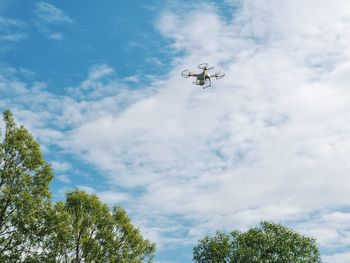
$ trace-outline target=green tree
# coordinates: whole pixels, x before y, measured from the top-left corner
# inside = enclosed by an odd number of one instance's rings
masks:
[[[200,263],[222,263],[226,262],[245,263],[262,263],[266,262],[273,263],[317,263],[321,262],[319,251],[316,245],[316,241],[312,238],[306,237],[295,232],[281,225],[263,221],[259,226],[248,230],[247,232],[243,232],[236,231],[229,233],[218,232],[212,237],[207,236],[200,240],[198,245],[194,247],[194,261]]]
[[[53,177],[50,165],[44,161],[39,145],[24,127],[18,127],[15,122],[11,112],[8,110],[3,113],[5,125],[5,133],[2,137],[3,139],[0,143],[0,262],[36,262],[40,253],[42,243],[46,234],[46,231],[44,222],[51,205],[49,188],[49,184]]]
[[[66,201],[52,204],[49,186],[53,176],[50,165],[44,161],[39,145],[24,127],[18,127],[10,111],[4,111],[5,132],[0,143],[0,262],[46,263],[111,262],[125,263],[134,262],[151,262],[155,251],[155,245],[142,237],[138,229],[134,227],[125,211],[119,207],[115,207],[111,210],[94,195],[90,195],[82,191],[77,190],[67,193]]]
[[[83,191],[77,190],[67,193],[66,203],[60,202],[56,203],[55,207],[55,211],[50,219],[52,228],[51,235],[47,240],[47,259],[55,259],[51,262],[101,262],[105,263],[110,262],[126,263],[133,262],[151,262],[155,251],[155,245],[142,237],[138,229],[133,226],[125,211],[119,207],[114,207],[111,211],[107,205],[101,202],[96,195],[90,195]]]

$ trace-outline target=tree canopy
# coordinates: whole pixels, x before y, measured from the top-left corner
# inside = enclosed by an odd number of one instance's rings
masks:
[[[0,262],[14,262],[27,261],[37,256],[40,246],[45,234],[44,219],[50,205],[50,199],[49,184],[53,176],[50,165],[44,161],[39,145],[24,127],[18,127],[15,122],[11,111],[4,111],[4,120],[6,128],[3,141],[0,144]]]
[[[56,202],[51,226],[57,228],[52,231],[53,235],[48,239],[47,246],[49,249],[48,257],[54,258],[59,262],[118,262],[122,263],[131,262],[151,262],[155,251],[155,245],[142,237],[138,229],[133,226],[130,219],[122,207],[113,207],[112,212],[106,204],[102,203],[96,195],[90,195],[83,191],[77,190],[67,193],[65,202]]]
[[[304,236],[279,224],[275,224],[270,222],[262,221],[258,227],[252,228],[245,232],[234,231],[230,233],[218,232],[213,237],[206,236],[199,241],[198,245],[193,248],[193,258],[195,262],[202,263],[232,262],[239,263],[260,263],[264,262],[275,263],[317,263],[321,262],[319,250],[316,245],[316,241],[312,238]]]

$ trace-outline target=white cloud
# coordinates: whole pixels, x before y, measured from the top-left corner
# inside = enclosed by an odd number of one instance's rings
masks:
[[[67,184],[71,182],[70,178],[68,177],[70,176],[64,175],[59,175],[54,178],[56,178],[60,181]]]
[[[0,42],[17,42],[26,38],[26,34],[23,32],[25,27],[28,25],[23,21],[19,19],[15,19],[7,17],[1,16],[0,17]]]
[[[21,20],[17,19],[13,19],[8,17],[0,16],[0,28],[3,32],[3,30],[7,30],[9,28],[22,28],[26,26],[25,22]]]
[[[53,40],[62,40],[63,38],[63,34],[61,33],[54,33],[50,34],[49,38]]]
[[[350,4],[345,1],[258,1],[246,0],[230,21],[220,16],[214,6],[206,5],[179,14],[170,10],[162,13],[157,26],[162,34],[172,41],[172,48],[186,54],[172,61],[173,68],[164,79],[154,81],[151,87],[131,91],[114,77],[114,69],[104,63],[92,67],[85,81],[70,90],[69,95],[59,97],[49,93],[42,88],[32,95],[29,91],[39,84],[31,86],[18,80],[1,75],[0,90],[6,94],[16,93],[16,101],[7,97],[1,102],[14,108],[21,118],[33,120],[27,123],[47,145],[53,143],[104,172],[113,186],[143,189],[136,195],[111,192],[99,192],[106,201],[126,201],[136,220],[148,237],[153,237],[162,246],[172,244],[180,245],[194,242],[205,233],[221,229],[246,228],[263,219],[285,222],[303,232],[317,238],[322,246],[340,249],[348,245],[349,237],[347,223],[348,215],[342,210],[350,206],[349,175],[350,136],[348,78],[350,49],[347,44],[350,40]],[[202,90],[179,76],[184,68],[195,69],[197,63],[210,62],[226,72],[226,77],[213,83],[213,88]],[[46,109],[40,112],[40,121],[29,113],[38,109]],[[327,260],[340,258],[348,254],[327,255]],[[92,187],[85,188],[91,192],[97,192]],[[50,130],[42,122],[52,125]],[[24,109],[17,104],[28,105]],[[314,214],[320,215],[316,220]]]
[[[97,64],[99,65],[95,65],[90,69],[88,79],[82,82],[81,87],[81,89],[85,90],[90,89],[92,88],[96,90],[96,85],[97,87],[99,83],[98,81],[102,79],[102,78],[110,75],[114,73],[114,69],[109,66],[105,64]]]
[[[39,31],[50,39],[56,41],[63,40],[64,34],[56,31],[58,27],[66,26],[74,22],[68,15],[64,13],[64,11],[51,4],[43,2],[38,2],[35,9],[36,21],[35,23]]]
[[[324,262],[327,263],[346,263],[350,261],[350,253],[338,253],[331,256],[325,256],[323,259]]]
[[[16,34],[12,34],[4,35],[0,36],[0,41],[12,41],[16,42],[21,40],[25,38],[26,36],[25,34],[21,33],[14,33]]]
[[[133,76],[128,76],[122,79],[124,80],[122,81],[134,83],[138,83],[139,81],[139,77],[136,75],[131,75]]]
[[[38,19],[40,23],[57,25],[60,24],[69,24],[73,22],[73,20],[68,16],[60,9],[51,4],[43,2],[39,2],[36,6],[36,14]]]
[[[72,165],[70,163],[63,161],[64,162],[52,161],[50,162],[54,170],[59,173],[64,173],[68,171],[72,168]]]
[[[123,201],[127,200],[129,197],[127,194],[119,192],[109,191],[101,191],[103,192],[98,192],[97,194],[101,199],[104,202],[108,204],[115,205],[119,204]]]
[[[305,234],[313,236],[316,238],[321,247],[326,248],[329,250],[337,250],[337,248],[349,248],[350,240],[350,232],[348,224],[350,217],[350,213],[346,212],[339,210],[341,211],[328,212],[324,212],[313,217],[308,220],[301,223],[296,227],[305,233]]]

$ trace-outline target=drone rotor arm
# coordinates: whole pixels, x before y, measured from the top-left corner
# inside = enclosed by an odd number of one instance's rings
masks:
[[[192,74],[189,70],[185,69],[187,70],[183,70],[181,73],[181,76],[185,78],[187,78],[193,75]]]
[[[215,79],[220,79],[224,77],[225,75],[225,73],[221,71],[218,72],[210,76],[213,77],[217,78]]]

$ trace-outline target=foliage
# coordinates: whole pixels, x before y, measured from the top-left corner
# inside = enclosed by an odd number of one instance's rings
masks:
[[[296,263],[317,263],[321,262],[320,255],[314,239],[303,236],[281,225],[263,221],[258,227],[250,229],[246,232],[235,231],[231,233],[218,232],[212,237],[207,236],[200,240],[198,245],[193,249],[194,253],[194,261],[200,263],[234,262],[241,263],[247,263],[245,262],[256,263],[266,262],[273,263],[287,263],[291,262]]]
[[[39,145],[24,127],[17,127],[12,114],[10,111],[4,111],[5,133],[3,140],[0,144],[0,262],[32,262],[37,256],[39,252],[39,248],[45,235],[45,229],[43,221],[50,206],[50,199],[49,184],[52,178],[52,172],[49,164],[44,161]]]
[[[213,237],[205,236],[200,242],[194,249],[194,260],[197,262],[230,262],[229,259],[233,257],[233,255],[236,251],[237,246],[237,242],[236,238],[240,234],[236,231],[229,234],[217,231]]]
[[[77,190],[67,193],[65,202],[51,203],[49,185],[53,176],[50,165],[44,161],[39,145],[24,127],[17,126],[10,111],[4,111],[5,133],[0,143],[0,262],[48,263],[109,262],[127,263],[125,262],[151,262],[155,251],[155,245],[142,237],[138,229],[134,227],[125,211],[119,207],[115,207],[111,210],[108,206],[100,201],[97,196],[88,194],[82,191]]]
[[[46,258],[54,258],[58,262],[136,262],[151,262],[155,249],[155,245],[144,239],[141,235],[138,229],[133,226],[125,211],[121,208],[115,206],[111,212],[108,206],[100,201],[97,196],[88,194],[78,190],[67,193],[66,203],[58,202],[55,206],[55,212],[51,220],[52,224],[55,228],[54,233],[48,240],[49,253]]]

